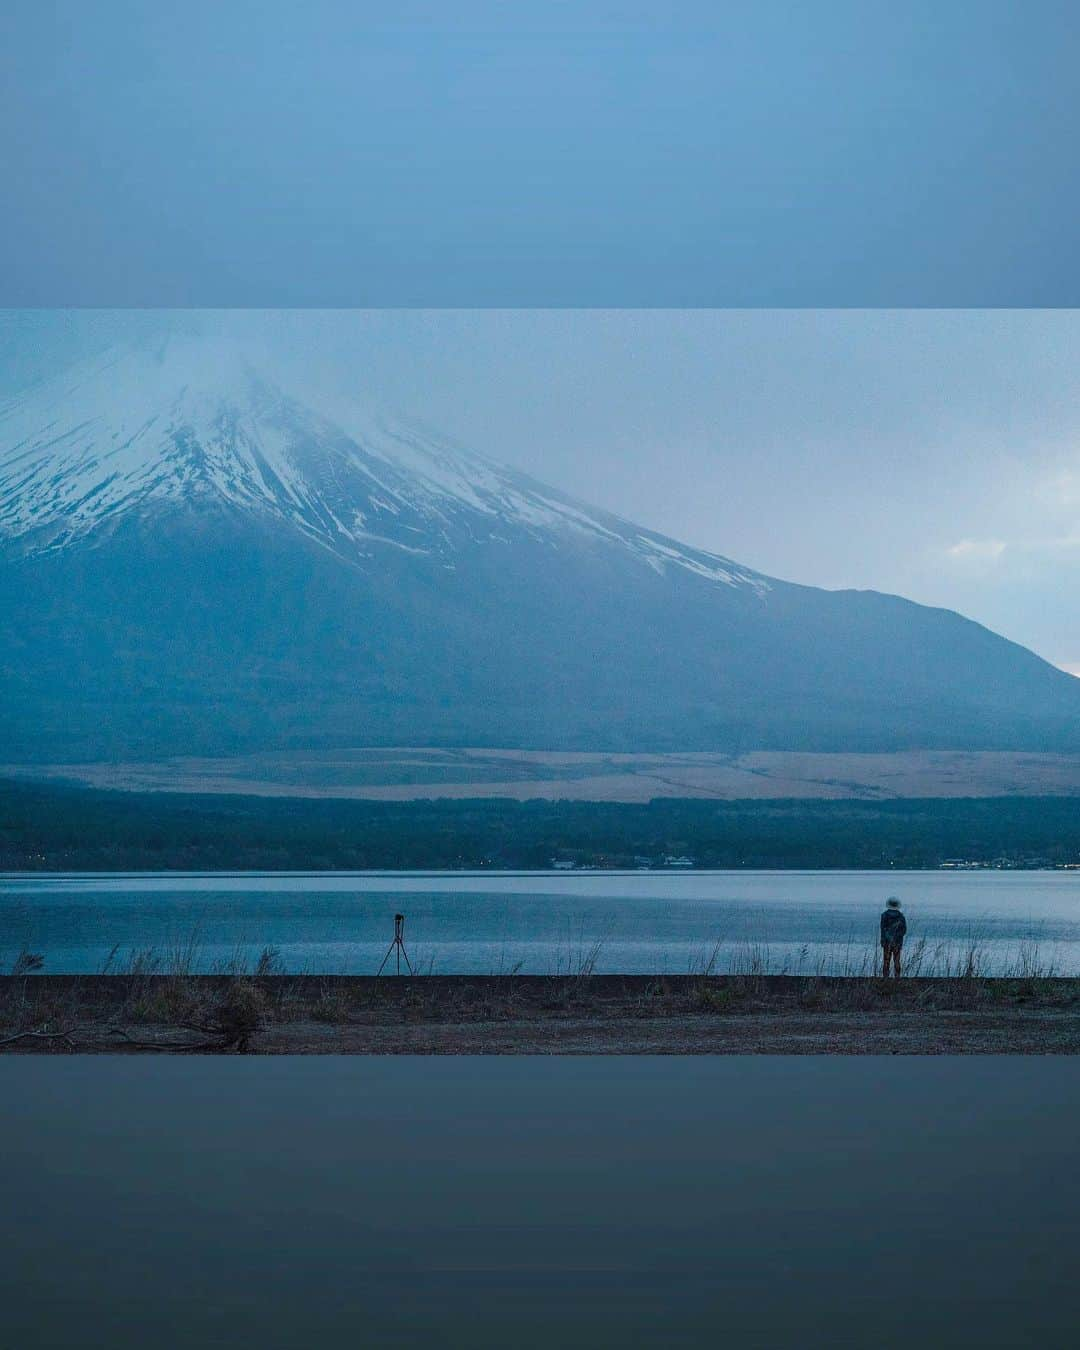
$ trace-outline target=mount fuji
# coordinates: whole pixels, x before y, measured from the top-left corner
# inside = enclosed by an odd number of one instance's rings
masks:
[[[0,404],[0,642],[3,646],[0,754],[8,763],[394,744],[601,750],[714,750],[1080,749],[1080,681],[957,614],[870,591],[831,592],[784,582],[632,524],[353,400],[267,376],[233,344],[175,339],[159,351],[114,349]]]

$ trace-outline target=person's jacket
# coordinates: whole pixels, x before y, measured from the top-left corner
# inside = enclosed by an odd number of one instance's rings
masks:
[[[880,921],[881,944],[893,944],[901,941],[905,935],[907,930],[906,918],[901,910],[889,908],[882,913]]]

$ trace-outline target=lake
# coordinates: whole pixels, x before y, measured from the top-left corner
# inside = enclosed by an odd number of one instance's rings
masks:
[[[204,972],[253,964],[264,947],[275,948],[278,967],[289,973],[374,974],[392,942],[395,912],[405,913],[405,950],[415,970],[426,973],[576,973],[583,969],[622,973],[766,972],[859,974],[876,958],[877,917],[888,895],[900,896],[910,923],[905,953],[911,973],[949,973],[973,960],[984,974],[1018,970],[1080,974],[1080,872],[905,872],[596,872],[10,874],[0,874],[0,959],[6,969],[22,946],[44,955],[47,973],[80,973],[183,964]]]

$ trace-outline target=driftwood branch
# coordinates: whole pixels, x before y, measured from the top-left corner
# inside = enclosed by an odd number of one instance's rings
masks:
[[[73,1038],[74,1029],[68,1029],[50,1032],[39,1029],[29,1029],[0,1039],[0,1048],[27,1039],[49,1040],[58,1039],[63,1040],[69,1048],[74,1049],[76,1044]]]
[[[203,1051],[224,1051],[240,1045],[239,1038],[227,1038],[219,1035],[212,1039],[195,1042],[166,1040],[139,1040],[121,1027],[111,1026],[106,1029],[108,1035],[122,1038],[126,1045],[136,1049],[170,1053],[198,1052]],[[182,1029],[197,1031],[208,1035],[209,1029],[184,1023]]]
[[[247,1048],[248,1037],[215,1032],[212,1028],[183,1024],[183,1029],[198,1032],[209,1038],[196,1041],[159,1040],[141,1040],[117,1025],[104,1028],[71,1028],[55,1031],[47,1031],[37,1028],[25,1030],[0,1039],[0,1050],[26,1040],[45,1041],[60,1040],[71,1051],[100,1044],[102,1038],[119,1038],[132,1049],[171,1053],[243,1050]]]
[[[67,1013],[53,1012],[47,1019],[43,1009],[21,1014],[23,1022],[37,1022],[0,1038],[0,1051],[20,1045],[29,1050],[33,1042],[47,1043],[58,1042],[70,1050],[94,1051],[127,1049],[163,1053],[246,1053],[265,1021],[265,991],[244,980],[233,982],[213,999],[197,999],[190,990],[186,1008],[183,1000],[177,1000],[184,1011],[164,1009],[162,1021],[156,1025],[127,1027],[121,1024],[127,1020],[127,1007],[87,1009],[88,1017],[82,1021],[76,1008]]]

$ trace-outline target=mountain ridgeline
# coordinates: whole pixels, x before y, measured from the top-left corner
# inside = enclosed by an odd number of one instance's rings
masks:
[[[0,756],[9,763],[395,744],[638,750],[1080,749],[1080,682],[960,615],[870,591],[831,592],[784,582],[643,529],[351,401],[276,384],[231,347],[189,340],[160,351],[112,351],[0,405],[0,642],[4,647]]]

